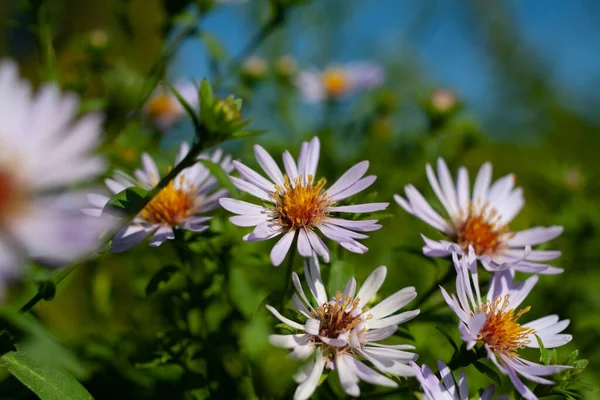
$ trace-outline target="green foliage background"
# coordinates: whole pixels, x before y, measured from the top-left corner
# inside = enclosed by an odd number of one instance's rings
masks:
[[[424,294],[450,267],[448,260],[429,260],[420,255],[421,233],[438,238],[438,233],[401,210],[391,198],[411,182],[433,200],[423,167],[443,155],[453,171],[465,164],[473,177],[483,161],[493,162],[495,178],[513,172],[525,193],[526,205],[510,228],[521,229],[538,225],[563,225],[566,232],[547,247],[564,252],[555,264],[566,269],[563,275],[543,276],[529,299],[531,319],[554,313],[571,320],[572,343],[558,350],[561,357],[578,348],[580,357],[591,360],[582,380],[594,385],[600,382],[598,334],[600,327],[600,183],[599,177],[600,121],[571,108],[534,56],[524,46],[502,1],[465,1],[475,15],[479,30],[497,72],[496,85],[506,119],[481,122],[464,103],[449,113],[435,114],[429,100],[436,85],[416,63],[392,50],[384,65],[389,73],[384,87],[349,102],[307,111],[298,107],[301,100],[290,84],[271,73],[255,86],[238,78],[235,67],[229,80],[210,79],[218,94],[236,93],[244,98],[244,115],[255,118],[252,128],[269,128],[267,134],[226,144],[224,148],[246,164],[257,168],[250,147],[258,142],[276,156],[287,148],[296,156],[301,142],[317,134],[323,141],[319,174],[331,181],[356,162],[367,159],[378,179],[370,191],[355,200],[391,201],[382,219],[383,227],[364,241],[370,252],[362,256],[334,250],[332,265],[323,267],[332,292],[354,274],[360,283],[378,265],[388,266],[388,278],[380,293],[383,297],[406,285]],[[143,244],[123,254],[103,254],[76,267],[59,286],[55,299],[37,304],[30,319],[14,314],[37,290],[36,282],[56,273],[32,264],[26,281],[13,287],[2,318],[22,331],[27,354],[58,363],[76,376],[95,399],[122,398],[149,399],[178,398],[277,398],[290,396],[294,387],[290,376],[299,366],[285,358],[285,351],[271,347],[266,340],[276,321],[264,312],[264,304],[277,302],[288,278],[284,267],[272,268],[267,255],[273,243],[243,243],[240,237],[248,231],[229,224],[226,211],[219,210],[208,232],[198,235],[182,234],[176,241],[152,250]],[[128,118],[130,108],[137,106],[142,81],[163,77],[179,47],[177,32],[190,33],[186,40],[201,41],[219,65],[233,66],[215,38],[186,28],[197,26],[194,17],[181,12],[195,2],[146,0],[76,1],[41,0],[26,2],[0,1],[0,55],[19,59],[24,74],[37,83],[51,79],[85,97],[84,108],[107,112],[105,152],[114,166],[130,172],[137,167],[141,151],[148,151],[159,160],[164,173],[172,161],[178,139],[192,136],[188,124],[163,139],[140,118]],[[422,362],[432,365],[436,359],[449,360],[453,349],[434,326],[441,325],[459,342],[455,318],[437,293],[421,306],[422,314],[398,335],[413,338]],[[286,9],[286,21],[260,45],[261,53],[270,63],[288,52],[294,24],[337,7],[334,0],[290,8],[285,1],[272,2]],[[0,369],[0,399],[27,399],[36,397],[7,372]],[[249,29],[257,32],[274,14],[268,3],[258,1],[247,8]],[[471,392],[493,382],[472,367],[467,368]],[[319,399],[344,397],[334,378],[316,393]],[[325,37],[336,32],[335,20],[325,27],[317,22],[306,27]],[[373,398],[385,398],[386,389],[365,386],[362,393]],[[107,43],[96,43],[90,26],[106,34]],[[322,58],[326,60],[329,43],[323,42]],[[527,109],[527,119],[510,118]],[[599,399],[598,393],[585,392],[584,398]],[[337,14],[340,24],[349,11]],[[366,6],[358,0],[348,8]],[[49,26],[47,34],[34,29]],[[503,394],[511,388],[505,382]],[[408,391],[402,398],[414,398]]]

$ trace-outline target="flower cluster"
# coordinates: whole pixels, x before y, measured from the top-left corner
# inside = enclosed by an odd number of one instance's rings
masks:
[[[254,156],[259,169],[252,168],[217,149],[203,154],[203,148],[181,143],[172,172],[163,179],[155,160],[143,152],[140,167],[131,176],[119,170],[104,181],[111,196],[97,193],[94,189],[67,190],[70,186],[83,184],[104,174],[106,163],[94,153],[99,142],[102,119],[93,113],[77,117],[78,101],[74,95],[64,94],[52,85],[43,85],[35,96],[10,61],[0,63],[0,284],[16,277],[27,257],[49,264],[64,264],[97,251],[103,235],[111,232],[110,252],[122,252],[148,239],[151,248],[176,238],[176,231],[203,232],[210,228],[211,213],[220,207],[234,214],[229,219],[233,225],[253,229],[242,238],[250,243],[278,238],[270,252],[272,266],[280,266],[287,257],[295,292],[290,298],[297,320],[284,316],[286,302],[265,308],[294,333],[269,335],[270,344],[290,350],[289,357],[304,362],[293,378],[298,384],[293,398],[306,400],[314,394],[326,370],[335,370],[345,394],[358,398],[361,381],[392,388],[400,386],[407,377],[417,377],[425,399],[469,399],[464,371],[456,383],[449,367],[439,360],[439,378],[427,365],[417,366],[414,346],[390,342],[400,325],[418,316],[419,309],[398,312],[418,296],[414,287],[403,287],[379,302],[376,295],[385,283],[387,267],[375,268],[357,291],[357,281],[352,276],[344,288],[325,287],[319,261],[331,262],[331,245],[359,254],[367,253],[366,235],[383,227],[374,213],[387,209],[389,202],[351,202],[352,198],[374,185],[377,176],[367,174],[369,161],[358,162],[330,184],[317,174],[322,149],[318,136],[301,144],[297,159],[287,150],[282,153],[282,168],[262,146],[254,145]],[[425,257],[451,257],[456,277],[453,295],[441,286],[441,296],[459,320],[458,329],[467,351],[485,354],[498,371],[506,375],[524,399],[534,400],[538,397],[521,379],[552,386],[552,376],[572,367],[561,365],[542,365],[523,358],[522,348],[557,348],[571,341],[571,335],[563,333],[570,323],[552,314],[523,324],[524,317],[531,308],[522,305],[539,280],[536,274],[519,283],[515,273],[560,274],[563,270],[546,263],[561,256],[559,251],[532,249],[561,235],[561,226],[537,227],[515,232],[508,227],[524,205],[523,189],[516,187],[512,173],[492,183],[492,167],[488,162],[481,167],[471,189],[467,169],[461,166],[455,182],[445,161],[437,160],[437,173],[427,164],[426,176],[448,217],[444,219],[412,184],[404,187],[404,196],[393,196],[405,211],[424,221],[445,236],[437,241],[423,236]],[[302,70],[295,79],[308,101],[336,100],[352,92],[378,85],[384,77],[380,67],[367,63],[327,69],[323,73]],[[187,111],[200,108],[198,90],[194,84],[181,84],[177,90],[190,107],[184,107],[166,89],[158,89],[145,106],[144,111],[158,130],[165,130]],[[242,122],[239,99],[214,100],[211,89],[211,101],[202,100],[205,110],[212,110],[216,129],[237,131]],[[114,215],[112,205],[117,197],[137,190],[147,195],[131,215]],[[251,59],[245,63],[246,73],[256,79],[267,71],[261,60]],[[261,202],[253,203],[234,198],[224,180]],[[296,250],[303,259],[303,281],[293,269]],[[480,272],[491,273],[486,296],[481,295]],[[487,388],[479,399],[493,399],[494,387]]]

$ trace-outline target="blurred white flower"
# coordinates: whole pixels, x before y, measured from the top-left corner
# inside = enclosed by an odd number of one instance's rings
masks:
[[[378,64],[371,62],[358,62],[340,66],[332,66],[322,71],[311,69],[300,71],[295,78],[295,83],[305,100],[310,103],[318,103],[328,99],[337,99],[350,94],[370,89],[378,86],[383,82],[385,73],[382,67]]]
[[[366,253],[368,249],[356,240],[369,237],[359,232],[369,232],[381,228],[377,220],[348,220],[331,217],[334,212],[363,213],[384,210],[390,203],[372,203],[342,206],[336,206],[337,203],[368,188],[377,178],[373,175],[363,177],[369,166],[369,161],[362,161],[343,174],[329,189],[325,190],[326,179],[316,181],[315,176],[319,160],[320,144],[318,137],[314,137],[311,142],[303,142],[297,165],[289,151],[283,153],[285,176],[265,149],[258,145],[254,147],[256,159],[271,181],[236,160],[233,163],[241,178],[231,177],[233,183],[237,188],[254,196],[270,204],[264,205],[257,205],[234,199],[224,198],[219,201],[225,209],[239,215],[230,218],[231,222],[239,226],[256,226],[255,230],[243,238],[247,241],[264,241],[284,234],[271,251],[271,261],[276,267],[282,263],[298,233],[297,249],[303,257],[310,257],[314,251],[329,262],[329,249],[314,231],[317,227],[325,237],[335,241],[348,250],[357,253]]]
[[[399,325],[419,315],[419,310],[415,310],[394,314],[414,299],[418,295],[412,286],[400,290],[370,309],[366,306],[383,284],[387,271],[385,266],[381,266],[373,271],[355,295],[356,281],[352,277],[347,284],[343,293],[338,292],[333,298],[329,299],[322,281],[317,256],[310,258],[309,266],[304,262],[305,279],[315,302],[309,301],[303,290],[299,277],[294,271],[292,275],[294,285],[298,293],[293,295],[293,302],[298,311],[303,317],[304,323],[299,323],[286,318],[271,306],[267,306],[268,310],[283,323],[303,333],[283,335],[271,335],[268,340],[275,346],[291,349],[290,357],[305,360],[314,354],[314,359],[305,365],[294,377],[299,384],[294,396],[295,400],[307,399],[312,395],[318,384],[324,368],[337,369],[341,385],[349,396],[357,397],[361,394],[358,383],[362,380],[373,384],[396,388],[396,382],[372,369],[359,360],[358,356],[363,357],[381,372],[399,376],[415,376],[415,369],[407,364],[417,359],[417,355],[405,350],[415,350],[412,345],[387,345],[376,342],[394,335]]]
[[[218,188],[217,180],[204,165],[197,163],[180,172],[166,187],[159,192],[131,222],[117,231],[112,239],[111,252],[119,252],[127,250],[142,241],[149,236],[153,235],[150,246],[157,247],[167,240],[174,238],[174,229],[183,229],[195,232],[201,232],[209,228],[206,224],[212,217],[198,215],[219,208],[218,200],[227,194],[227,190]],[[138,186],[150,190],[157,185],[161,178],[157,167],[152,157],[144,153],[142,157],[142,168],[134,172],[137,181],[121,171],[117,171],[112,179],[105,179],[106,186],[115,195],[129,187]],[[109,201],[109,197],[97,194],[89,194],[88,199],[92,207],[85,210],[89,215],[99,216],[103,214],[103,210]],[[222,150],[217,150],[210,156],[201,156],[221,165],[226,172],[232,172],[231,156],[222,157]],[[187,143],[182,143],[175,161],[175,166],[190,152]]]
[[[422,400],[469,400],[467,383],[465,373],[461,372],[457,385],[449,368],[443,362],[438,360],[437,364],[439,369],[442,381],[436,376],[428,366],[424,364],[420,368],[416,363],[412,362],[409,364],[414,367],[416,371],[416,377],[423,391],[423,396]],[[492,400],[494,392],[494,386],[492,385],[485,390],[483,394],[479,397],[479,400]],[[508,396],[499,396],[495,400],[508,400]]]
[[[144,107],[144,112],[158,131],[163,131],[167,130],[171,127],[181,118],[186,115],[185,110],[175,95],[171,92],[169,88],[159,85],[154,92]],[[199,96],[197,87],[193,82],[187,81],[182,81],[177,83],[173,86],[186,102],[195,110],[199,110]]]
[[[460,319],[459,330],[467,346],[467,350],[471,350],[477,343],[482,343],[488,353],[489,358],[503,374],[507,374],[516,389],[527,400],[538,399],[533,393],[520,379],[518,375],[539,384],[551,385],[555,382],[542,377],[549,376],[572,367],[566,366],[537,364],[519,357],[519,350],[525,347],[539,348],[536,334],[546,349],[555,348],[571,341],[572,335],[560,334],[569,324],[569,320],[559,321],[558,315],[550,315],[522,325],[517,322],[531,307],[526,307],[516,311],[538,281],[538,275],[531,276],[525,282],[515,283],[510,270],[493,274],[485,302],[481,300],[475,255],[465,256],[459,260],[457,254],[453,252],[453,261],[457,272],[456,287],[456,295],[451,296],[441,287],[443,298]]]
[[[11,61],[1,61],[0,66],[0,287],[6,279],[18,277],[26,256],[34,257],[51,264],[62,264],[96,251],[100,234],[109,228],[108,220],[91,218],[80,211],[85,202],[85,193],[64,191],[68,186],[87,182],[102,174],[106,167],[105,160],[94,153],[99,143],[102,126],[102,116],[98,114],[87,114],[77,118],[79,101],[76,95],[62,92],[53,84],[42,85],[38,92],[33,95],[30,83],[20,79],[17,65]]]
[[[469,175],[465,167],[459,168],[456,187],[444,159],[439,158],[437,164],[438,177],[429,164],[425,167],[429,183],[451,219],[446,221],[434,210],[415,187],[410,184],[405,187],[405,199],[396,194],[394,198],[403,209],[424,221],[446,235],[451,240],[432,240],[422,235],[426,244],[423,249],[424,254],[431,257],[443,257],[455,252],[461,255],[467,253],[471,247],[477,258],[486,269],[493,272],[507,269],[530,273],[553,274],[560,273],[564,270],[542,263],[560,257],[560,251],[540,250],[532,250],[531,246],[546,242],[560,235],[564,229],[560,226],[537,227],[515,232],[510,231],[508,225],[518,213],[524,205],[522,188],[514,188],[515,178],[513,174],[506,175],[491,185],[492,167],[490,163],[483,164],[477,175],[471,196],[469,186]]]

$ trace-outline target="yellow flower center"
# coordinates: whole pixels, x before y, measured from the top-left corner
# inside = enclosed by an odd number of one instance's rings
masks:
[[[197,209],[196,202],[196,198],[193,187],[187,190],[175,187],[175,183],[173,180],[153,198],[140,213],[141,217],[150,223],[157,224],[163,224],[175,227],[184,222]],[[183,178],[182,176],[179,183],[183,183]]]
[[[176,115],[178,111],[177,104],[173,99],[173,98],[166,94],[161,94],[152,98],[149,102],[147,108],[147,112],[149,116],[153,118],[157,118],[167,116],[171,116]]]
[[[330,203],[323,189],[326,183],[326,179],[321,179],[313,187],[313,177],[309,176],[305,186],[301,175],[292,182],[287,175],[284,176],[285,182],[283,188],[276,184],[274,196],[276,203],[276,211],[278,218],[280,224],[291,228],[306,227],[319,223],[326,214],[325,209]]]
[[[349,81],[346,73],[343,69],[339,68],[330,68],[323,72],[322,77],[322,81],[326,92],[328,96],[333,98],[341,96],[345,94],[349,89]]]
[[[526,307],[515,314],[515,309],[507,309],[509,304],[508,295],[501,297],[496,297],[493,301],[489,301],[481,306],[480,311],[486,314],[486,320],[476,339],[488,345],[494,353],[501,353],[512,356],[516,356],[516,351],[522,348],[529,343],[528,335],[535,334],[535,329],[522,327],[517,321],[521,316],[529,311],[531,307]]]
[[[24,195],[18,184],[12,175],[7,171],[0,169],[0,221],[4,220],[22,206],[23,195]]]
[[[490,216],[486,217],[483,215],[487,206],[483,208],[479,214],[473,215],[473,206],[469,207],[469,214],[457,228],[457,241],[463,250],[467,251],[470,244],[477,255],[492,254],[502,246],[501,236],[509,230],[507,226],[500,226],[493,221],[496,215],[495,210],[491,211]]]
[[[332,304],[326,303],[317,308],[312,314],[314,318],[320,320],[320,328],[319,335],[324,337],[333,338],[337,338],[339,334],[351,331],[363,320],[362,317],[363,312],[354,314],[358,307],[360,299],[345,296],[341,293],[337,292],[335,300]]]

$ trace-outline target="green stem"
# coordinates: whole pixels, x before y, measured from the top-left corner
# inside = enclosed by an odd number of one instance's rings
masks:
[[[420,297],[415,307],[418,307],[423,304],[435,293],[439,290],[439,286],[441,286],[448,282],[455,274],[455,269],[451,265],[450,267],[443,277],[441,278],[425,292],[425,294]]]
[[[281,310],[285,304],[286,295],[289,293],[291,281],[292,281],[291,276],[293,271],[293,267],[296,253],[297,252],[295,240],[290,249],[291,254],[289,254],[285,272],[284,275],[284,284],[283,286],[284,290],[281,294],[281,302],[280,306]]]

